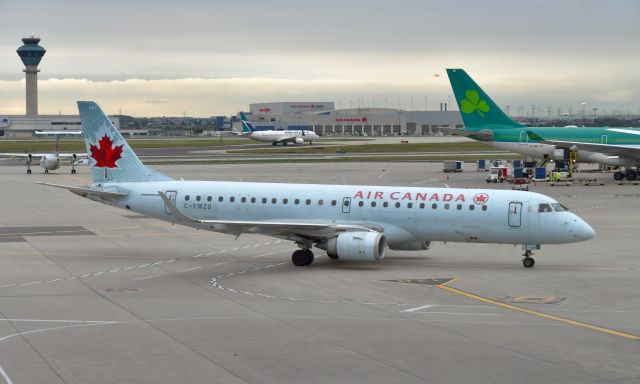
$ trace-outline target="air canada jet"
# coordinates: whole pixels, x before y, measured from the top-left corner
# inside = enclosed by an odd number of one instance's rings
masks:
[[[484,141],[498,148],[508,150],[536,159],[567,160],[566,150],[574,150],[577,155],[576,162],[597,163],[625,167],[625,171],[616,171],[613,176],[617,180],[635,180],[638,176],[638,168],[640,164],[640,128],[580,127],[573,126],[563,127],[528,127],[516,122],[506,115],[467,73],[462,69],[447,69],[447,73],[466,128],[453,130],[454,134],[466,136],[480,141]]]
[[[386,249],[410,251],[428,250],[431,241],[520,244],[524,251],[523,266],[532,267],[536,261],[530,255],[543,244],[557,244],[578,242],[594,238],[595,232],[588,224],[556,200],[538,193],[506,190],[339,185],[175,180],[144,165],[96,103],[87,100],[78,103],[93,182],[91,186],[81,187],[41,183],[50,186],[62,188],[89,199],[181,225],[239,236],[244,233],[262,234],[295,242],[301,248],[292,253],[292,262],[297,266],[309,265],[314,261],[313,246],[325,250],[329,258],[347,261],[378,261],[385,256]]]
[[[297,130],[256,130],[252,123],[247,118],[244,112],[240,112],[241,121],[243,130],[243,135],[257,141],[271,142],[274,146],[278,144],[285,146],[289,143],[298,144],[302,144],[308,141],[311,145],[315,141],[319,139],[319,137],[315,132],[303,129]]]
[[[27,174],[32,174],[31,165],[33,159],[39,159],[39,163],[45,173],[49,173],[49,172],[60,168],[63,160],[69,161],[71,168],[71,175],[76,173],[75,165],[78,164],[78,160],[84,159],[88,158],[86,153],[59,153],[59,140],[60,136],[77,136],[82,135],[82,131],[35,131],[36,135],[41,135],[45,136],[52,135],[56,136],[55,151],[51,153],[0,153],[0,156],[4,156],[14,158],[24,158],[27,165]]]

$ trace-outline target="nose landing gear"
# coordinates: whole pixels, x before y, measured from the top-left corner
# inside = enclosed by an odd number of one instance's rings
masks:
[[[530,256],[533,254],[532,251],[528,250],[522,255],[524,256],[522,260],[523,266],[526,268],[530,268],[534,266],[535,264],[535,259]]]
[[[535,260],[531,257],[533,254],[533,250],[537,250],[541,249],[539,244],[524,244],[523,243],[522,248],[524,251],[522,262],[524,267],[527,268],[532,268],[535,264]]]

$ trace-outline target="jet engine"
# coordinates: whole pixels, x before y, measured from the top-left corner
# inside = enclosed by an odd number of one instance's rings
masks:
[[[406,242],[398,244],[389,244],[389,249],[403,251],[417,251],[426,250],[430,248],[430,241],[426,241],[422,240],[424,241]]]
[[[303,144],[304,142],[304,140],[300,137],[296,137],[294,140],[295,144]]]
[[[328,255],[332,258],[347,261],[378,261],[384,258],[386,250],[387,244],[385,236],[379,232],[371,231],[358,231],[356,232],[347,232],[341,233],[337,236],[329,239],[323,244],[317,244],[318,247],[326,250]]]

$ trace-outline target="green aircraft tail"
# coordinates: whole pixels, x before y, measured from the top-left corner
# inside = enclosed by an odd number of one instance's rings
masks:
[[[489,125],[496,126],[496,125],[508,127],[521,127],[522,125],[509,118],[480,87],[475,82],[463,69],[446,69],[465,127],[468,128],[483,127]]]
[[[244,112],[240,112],[241,124],[242,122],[243,135],[247,135],[250,134],[255,131],[255,129],[253,125],[248,119]]]

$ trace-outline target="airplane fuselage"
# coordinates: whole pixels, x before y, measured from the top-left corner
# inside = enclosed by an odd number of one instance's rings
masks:
[[[43,155],[40,159],[40,165],[44,170],[49,171],[55,170],[60,168],[61,164],[61,160],[57,154],[45,154],[47,155]]]
[[[250,138],[259,141],[277,143],[282,143],[287,142],[297,144],[301,144],[306,142],[311,143],[319,139],[318,135],[312,131],[304,130],[285,130],[281,131],[273,130],[266,130],[264,131],[254,131],[246,136]]]
[[[640,128],[575,127],[495,127],[489,126],[465,128],[465,131],[470,132],[476,131],[485,133],[490,132],[492,137],[489,139],[475,138],[486,142],[497,148],[521,154],[530,157],[539,159],[548,158],[556,160],[564,160],[564,151],[554,145],[538,142],[530,139],[527,131],[537,134],[547,140],[588,143],[595,144],[623,145],[627,147],[640,149]],[[612,156],[605,153],[583,150],[578,150],[576,161],[586,163],[600,163],[615,166],[635,166],[636,160],[616,156]]]
[[[336,224],[365,223],[382,229],[391,249],[424,249],[424,242],[440,241],[518,244],[570,243],[593,237],[593,230],[573,213],[564,210],[545,212],[539,212],[539,204],[559,204],[546,196],[531,192],[503,190],[326,185],[192,181],[158,181],[154,182],[130,182],[104,183],[97,187],[104,191],[128,193],[127,197],[112,204],[167,221],[174,221],[173,215],[158,195],[158,191],[165,193],[182,214],[199,220],[296,221],[302,223],[312,220],[329,221]]]

